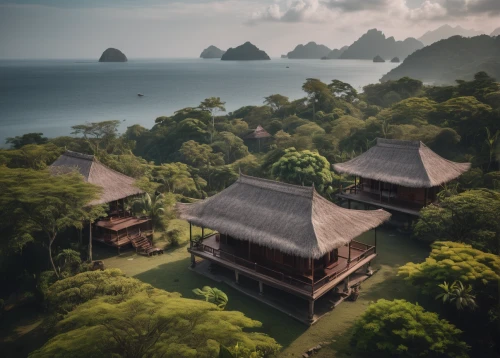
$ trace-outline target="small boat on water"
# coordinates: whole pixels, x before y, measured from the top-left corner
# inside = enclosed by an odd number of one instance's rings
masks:
[[[141,93],[138,93],[137,96],[142,97],[145,95]]]

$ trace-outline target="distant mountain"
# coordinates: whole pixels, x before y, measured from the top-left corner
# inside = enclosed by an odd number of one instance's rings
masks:
[[[288,52],[287,57],[290,59],[320,59],[323,57],[328,55],[331,50],[327,47],[323,45],[317,44],[314,42],[310,42],[305,45],[300,44],[296,46],[293,51]]]
[[[347,50],[348,46],[345,46],[339,49],[334,49],[329,52],[326,56],[322,57],[322,59],[339,59],[345,50]]]
[[[465,29],[460,26],[453,27],[446,24],[434,30],[427,32],[417,40],[421,41],[426,46],[441,40],[446,39],[453,36],[459,35],[465,37],[470,37],[477,36],[483,34],[481,31],[477,31],[472,29]]]
[[[489,35],[493,37],[498,36],[500,35],[500,27],[496,29]]]
[[[225,51],[224,51],[220,49],[215,46],[212,45],[207,48],[201,53],[200,58],[209,59],[217,58],[221,58]]]
[[[453,83],[457,79],[462,79],[467,80],[472,79],[474,74],[480,71],[485,71],[491,76],[500,79],[500,37],[491,37],[487,35],[482,35],[470,38],[455,36],[435,43],[422,49],[417,51],[406,58],[403,63],[382,77],[381,81],[394,80],[407,76],[427,82],[431,82],[440,84]]]
[[[378,55],[385,59],[390,59],[394,57],[404,58],[406,57],[415,51],[422,48],[423,44],[419,41],[413,38],[408,38],[403,41],[397,41],[392,37],[386,38],[384,34],[376,29],[371,29],[352,44],[348,49],[344,51],[340,57],[342,59],[362,59],[371,60]]]
[[[113,48],[107,48],[102,54],[99,60],[99,62],[127,62],[128,60],[124,53],[123,54],[120,50]]]
[[[235,48],[229,48],[220,59],[223,60],[244,61],[251,60],[270,60],[270,57],[263,51],[259,49],[254,45],[249,42],[245,42],[244,44],[239,46]]]

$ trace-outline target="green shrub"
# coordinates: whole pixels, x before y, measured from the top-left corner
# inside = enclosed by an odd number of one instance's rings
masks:
[[[181,231],[177,229],[172,229],[167,232],[167,241],[170,247],[178,247],[181,241]]]
[[[403,300],[389,301],[381,298],[376,303],[372,304],[355,324],[351,344],[364,356],[397,357],[401,358],[410,357],[439,357],[462,358],[468,357],[467,353],[468,345],[459,339],[461,331],[447,321],[439,318],[437,314],[432,312],[426,312],[422,307]]]

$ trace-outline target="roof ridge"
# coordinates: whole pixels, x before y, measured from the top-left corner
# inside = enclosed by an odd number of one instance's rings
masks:
[[[91,155],[77,152],[69,150],[67,150],[62,154],[64,155],[72,157],[86,160],[93,161],[96,159],[94,155]]]
[[[401,140],[397,139],[377,138],[376,146],[394,147],[412,149],[416,150],[415,149],[419,148],[423,145],[424,145],[421,141]]]
[[[257,186],[263,188],[262,186],[255,184],[251,182],[259,182],[265,184],[269,184],[279,188],[279,187],[292,189],[297,191],[301,193],[287,191],[286,193],[299,196],[311,195],[311,193],[315,191],[313,187],[306,186],[302,186],[294,184],[285,183],[280,181],[267,179],[258,177],[250,176],[241,173],[237,181],[248,185]],[[272,190],[274,189],[269,188],[265,189]],[[279,189],[274,191],[280,191]],[[285,192],[282,189],[281,192]]]

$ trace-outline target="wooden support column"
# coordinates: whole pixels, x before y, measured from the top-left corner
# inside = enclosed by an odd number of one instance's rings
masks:
[[[374,231],[374,238],[375,240],[374,239],[375,254],[377,251],[377,228],[375,228]]]
[[[91,262],[92,262],[92,228],[92,222],[89,222],[89,244],[88,261]]]
[[[350,277],[349,276],[347,277],[346,278],[344,282],[344,291],[346,292],[350,291],[349,290]]]
[[[193,248],[192,233],[192,224],[193,223],[189,222],[189,234],[190,246],[191,250]],[[191,255],[191,268],[194,268],[196,265],[196,261],[195,256],[192,252]]]
[[[311,292],[314,293],[314,258],[311,258],[311,269],[312,279]]]
[[[314,320],[314,301],[315,300],[311,299],[309,301],[309,311],[308,318],[310,322],[313,322]]]
[[[259,295],[261,295],[262,296],[264,292],[264,286],[262,281],[259,281]]]
[[[354,193],[357,194],[357,176],[355,176],[354,179]]]
[[[380,202],[382,202],[382,194],[381,181],[379,181],[379,190],[380,198]]]

